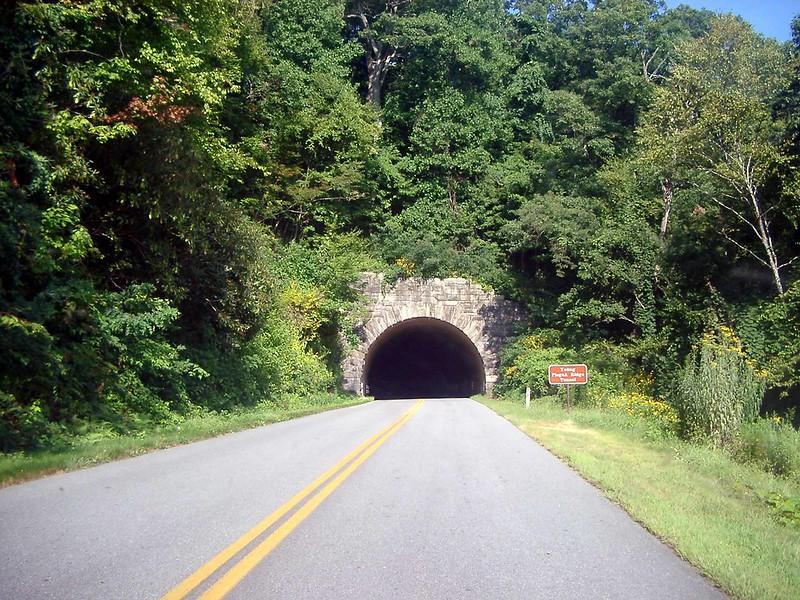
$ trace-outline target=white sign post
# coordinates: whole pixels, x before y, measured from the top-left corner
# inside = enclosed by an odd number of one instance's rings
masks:
[[[525,405],[526,409],[530,409],[531,391],[530,387],[526,387],[526,392]]]

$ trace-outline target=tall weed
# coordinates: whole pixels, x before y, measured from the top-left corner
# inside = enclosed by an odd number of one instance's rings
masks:
[[[739,461],[753,463],[764,469],[777,475],[795,479],[800,483],[800,431],[796,430],[788,420],[780,417],[770,417],[743,424],[739,441],[735,446],[734,455]]]
[[[680,423],[679,429],[683,436],[692,440],[708,440],[718,447],[730,447],[739,434],[742,423],[753,420],[757,416],[765,391],[765,378],[756,371],[742,350],[740,341],[731,328],[722,326],[715,332],[705,334],[700,343],[691,353],[687,360],[675,394],[675,405],[678,411]]]

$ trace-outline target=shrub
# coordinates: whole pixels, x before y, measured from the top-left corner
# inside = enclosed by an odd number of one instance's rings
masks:
[[[349,331],[349,325],[362,300],[354,284],[361,272],[380,270],[383,265],[369,254],[365,240],[354,234],[330,234],[288,244],[279,249],[271,266],[275,287],[278,291],[276,302],[278,310],[298,328],[309,349],[321,356],[327,355],[329,367],[335,368],[341,349],[341,331]]]
[[[121,292],[104,294],[96,315],[98,337],[109,368],[109,376],[101,387],[100,397],[103,403],[98,416],[105,418],[132,413],[147,416],[162,422],[172,418],[172,411],[186,409],[191,405],[186,381],[205,378],[208,374],[196,364],[185,358],[185,348],[170,341],[166,335],[180,315],[166,300],[154,296],[155,288],[149,284],[136,284]]]
[[[505,293],[511,292],[514,287],[500,246],[495,242],[482,239],[473,234],[474,226],[467,211],[452,211],[444,199],[434,200],[425,199],[417,202],[407,209],[388,220],[380,239],[380,250],[385,262],[395,266],[390,276],[413,276],[425,278],[462,276],[470,278],[483,285]]]
[[[501,358],[500,378],[496,387],[496,391],[501,394],[520,393],[527,387],[531,388],[532,396],[539,397],[552,393],[548,380],[548,365],[563,362],[571,362],[575,359],[573,351],[558,345],[558,333],[552,330],[542,329],[521,337],[508,346],[503,352]]]
[[[3,348],[0,352],[0,450],[4,451],[39,445],[48,437],[48,411],[42,400],[57,386],[60,358],[54,348],[54,339],[43,325],[8,314],[0,314],[0,335],[3,341]]]
[[[765,501],[771,508],[774,515],[778,521],[784,524],[800,527],[800,497],[788,497],[778,493],[771,493]]]
[[[33,447],[45,444],[50,440],[50,434],[55,425],[48,422],[39,400],[28,403],[19,402],[13,395],[0,391],[0,451],[6,452],[23,447]]]
[[[55,308],[36,314],[35,305],[27,310],[44,323],[8,314],[0,315],[0,334],[4,342],[4,352],[0,352],[0,444],[4,451],[53,445],[87,421],[105,422],[122,431],[139,419],[163,421],[172,419],[174,410],[188,407],[190,402],[186,385],[188,380],[205,377],[205,372],[184,357],[185,348],[170,341],[169,335],[180,313],[165,300],[154,296],[155,288],[149,284],[134,284],[120,292],[99,292],[87,281],[52,287],[50,300]]]
[[[595,341],[583,346],[580,351],[581,362],[585,362],[589,369],[589,384],[580,390],[587,404],[597,407],[604,407],[626,390],[639,388],[631,385],[632,375],[630,364],[626,356],[624,347],[608,341]]]
[[[650,434],[657,437],[674,434],[678,424],[678,413],[670,404],[662,400],[652,398],[640,392],[623,392],[613,397],[608,404],[609,408],[621,410],[631,418],[640,420],[646,423]]]
[[[225,348],[219,339],[195,352],[193,358],[212,375],[201,381],[195,382],[192,389],[192,397],[197,398],[210,408],[218,410],[233,408],[237,406],[252,406],[264,402],[285,405],[291,396],[307,396],[330,388],[333,384],[333,376],[327,369],[322,359],[309,348],[298,327],[283,311],[276,310],[267,316],[260,331],[249,340],[232,348]]]
[[[779,417],[759,418],[761,419],[743,425],[739,442],[735,447],[734,456],[740,461],[753,463],[764,469],[777,475],[793,478],[800,481],[800,432],[794,428],[789,420]]]
[[[323,308],[326,299],[321,291],[314,286],[302,284],[292,280],[287,285],[279,294],[279,302],[287,316],[297,329],[301,338],[306,341],[311,341],[316,337],[320,328],[324,321]]]
[[[800,329],[796,325],[800,319],[800,278],[788,285],[784,294],[759,301],[755,304],[737,307],[737,326],[748,352],[758,360],[768,371],[769,385],[786,395],[792,387],[800,385]]]
[[[753,419],[757,416],[765,390],[765,377],[756,371],[742,350],[740,341],[731,328],[722,325],[717,331],[704,334],[698,347],[694,348],[688,358],[676,390],[675,405],[678,411],[680,431],[685,438],[696,440],[708,440],[719,447],[730,446],[739,433],[742,423]]]

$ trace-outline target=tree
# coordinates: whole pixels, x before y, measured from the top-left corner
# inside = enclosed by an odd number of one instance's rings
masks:
[[[384,81],[400,50],[386,38],[394,28],[398,17],[410,6],[412,0],[351,0],[347,5],[345,19],[352,34],[360,40],[364,48],[367,74],[367,102],[377,107],[381,107]]]
[[[399,157],[397,164],[405,182],[392,207],[397,214],[388,219],[381,245],[388,260],[404,259],[415,264],[420,275],[477,275],[496,284],[503,276],[486,272],[504,270],[502,255],[494,239],[507,210],[497,180],[506,176],[505,159],[513,147],[514,129],[521,129],[516,106],[531,87],[510,86],[515,60],[508,42],[508,17],[500,0],[414,2],[414,13],[406,12],[399,23],[394,38],[403,50],[386,82],[383,116],[387,138],[397,146]],[[406,230],[417,233],[420,226],[427,230],[420,240],[411,240]]]
[[[662,237],[666,234],[671,206],[673,181],[678,178],[690,185],[703,190],[708,200],[721,210],[724,219],[719,225],[719,233],[739,249],[769,268],[777,293],[783,294],[781,271],[794,260],[780,260],[772,224],[782,211],[779,194],[772,188],[776,169],[788,159],[781,146],[784,124],[773,119],[771,108],[781,90],[786,87],[791,64],[786,54],[776,42],[761,38],[745,23],[731,16],[714,19],[707,35],[681,47],[676,65],[667,85],[657,91],[643,128],[639,131],[639,144],[659,170],[664,186],[664,216],[662,220]],[[762,247],[754,250],[746,239],[753,235]]]
[[[684,7],[665,12],[663,2],[656,0],[602,0],[590,3],[567,0],[552,2],[541,0],[516,0],[512,4],[522,60],[541,63],[549,88],[577,93],[596,114],[604,132],[618,150],[623,149],[632,141],[632,127],[638,124],[641,113],[650,102],[654,88],[668,75],[674,60],[674,47],[677,40],[698,36],[709,13]]]
[[[228,106],[232,125],[261,168],[250,170],[236,194],[246,199],[248,211],[254,218],[267,223],[284,239],[295,239],[307,234],[332,229],[368,228],[382,220],[383,206],[377,184],[383,175],[384,157],[379,147],[381,135],[376,111],[363,103],[351,79],[351,63],[360,53],[359,45],[342,37],[343,0],[288,0],[264,5],[257,16],[258,27],[248,35],[249,46],[243,49],[244,67],[243,92]]]

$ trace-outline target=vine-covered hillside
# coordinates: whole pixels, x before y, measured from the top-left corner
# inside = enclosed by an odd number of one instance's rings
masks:
[[[607,388],[645,379],[653,396],[670,399],[693,347],[709,341],[735,349],[767,387],[765,411],[796,405],[800,351],[800,236],[800,20],[796,20],[794,44],[764,39],[742,20],[683,7],[667,11],[660,0],[199,0],[87,1],[5,2],[0,23],[0,253],[0,442],[4,451],[41,446],[99,425],[121,432],[210,409],[288,402],[336,386],[343,331],[359,312],[350,284],[361,270],[381,270],[392,276],[466,276],[524,303],[531,313],[530,335],[509,350],[501,389],[532,383],[524,358],[526,342],[589,362]]]

